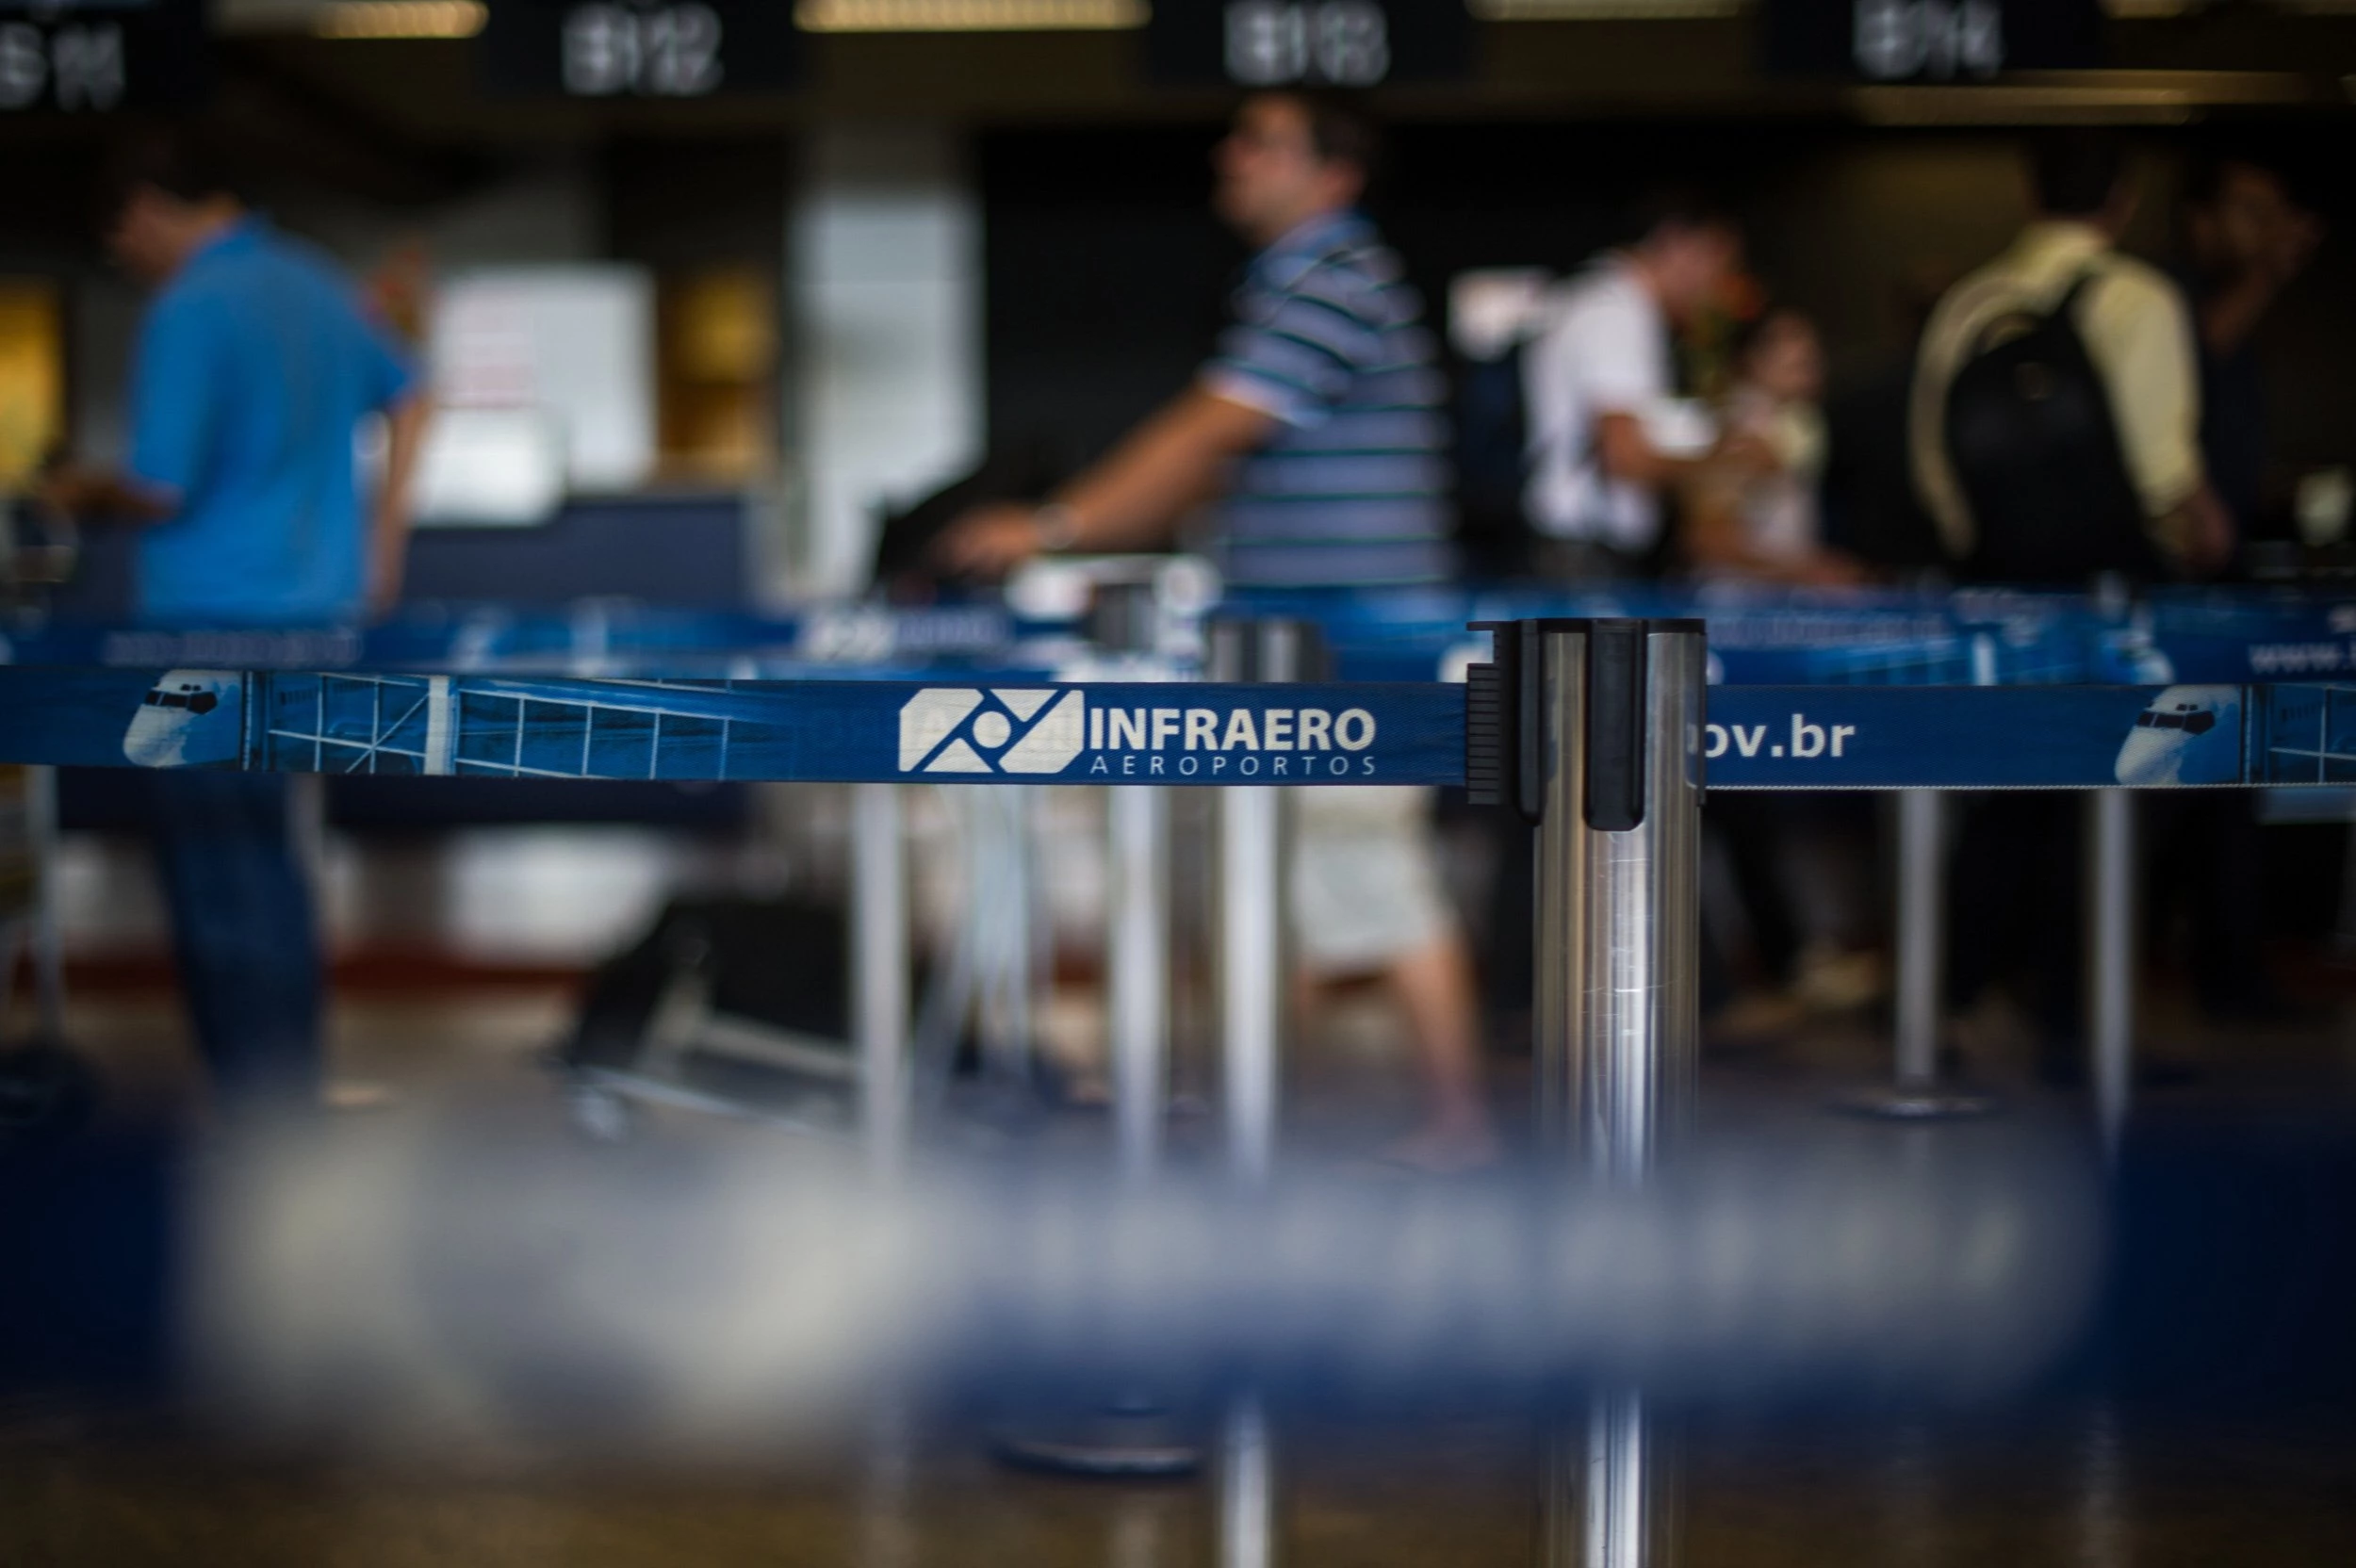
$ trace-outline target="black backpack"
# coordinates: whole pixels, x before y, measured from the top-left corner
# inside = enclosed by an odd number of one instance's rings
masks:
[[[1454,465],[1457,484],[1458,545],[1467,571],[1477,578],[1507,578],[1527,570],[1531,536],[1525,510],[1524,490],[1530,475],[1528,418],[1524,382],[1525,336],[1491,359],[1459,358],[1454,378],[1455,428]]]
[[[1947,453],[1975,525],[1976,544],[1965,571],[1982,580],[2031,583],[2078,583],[2103,571],[2151,580],[2166,570],[2146,529],[2141,501],[2130,479],[2106,388],[2073,322],[2073,308],[2097,273],[2083,273],[2048,314],[2012,313],[1985,327],[1949,388],[1944,427]]]

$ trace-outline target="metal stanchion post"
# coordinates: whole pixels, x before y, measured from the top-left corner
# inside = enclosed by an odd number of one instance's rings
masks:
[[[854,1038],[859,1061],[861,1142],[869,1178],[879,1184],[894,1184],[908,1168],[911,1090],[908,1058],[910,1031],[909,904],[905,858],[904,787],[865,782],[853,786],[851,825],[852,997]],[[910,1407],[904,1389],[882,1389],[868,1413],[859,1518],[863,1562],[878,1568],[900,1568],[914,1557],[908,1515],[914,1443]]]
[[[1283,796],[1280,786],[1237,786],[1221,790],[1219,802],[1219,955],[1226,1122],[1231,1169],[1239,1182],[1252,1186],[1265,1181],[1272,1167],[1277,1127],[1285,978],[1283,918]],[[1234,682],[1295,681],[1312,678],[1323,654],[1317,628],[1302,621],[1271,620],[1218,622],[1211,625],[1207,673],[1213,680]]]
[[[1942,1086],[1938,1060],[1945,933],[1945,799],[1939,790],[1916,789],[1897,792],[1897,854],[1894,973],[1894,1084],[1851,1095],[1841,1102],[1844,1108],[1894,1119],[1916,1121],[1979,1116],[1994,1108],[1991,1098]]]
[[[64,952],[58,872],[59,830],[56,768],[36,765],[25,769],[25,819],[32,866],[29,954],[33,967],[35,1016],[41,1038],[59,1043],[65,1038]]]
[[[1498,647],[1469,693],[1468,776],[1477,801],[1513,804],[1537,821],[1536,1046],[1542,1131],[1559,1154],[1612,1185],[1641,1186],[1690,1113],[1698,1042],[1699,860],[1705,641],[1699,621],[1596,620],[1492,625]],[[1664,1448],[1641,1392],[1622,1386],[1596,1395],[1586,1429],[1584,1465],[1567,1462],[1577,1435],[1561,1431],[1547,1467],[1542,1558],[1563,1568],[1644,1568],[1673,1554]]]
[[[1255,1395],[1239,1396],[1229,1408],[1219,1476],[1219,1560],[1222,1568],[1273,1568],[1275,1558],[1275,1473],[1272,1449],[1264,1409]]]
[[[887,1180],[901,1171],[907,1156],[909,1089],[908,1064],[909,1019],[908,907],[904,854],[901,786],[868,782],[853,787],[852,850],[855,1028],[860,1072],[862,1134],[871,1171]]]
[[[1283,796],[1278,787],[1249,786],[1223,790],[1219,803],[1219,941],[1226,1125],[1231,1173],[1246,1188],[1265,1184],[1273,1169],[1278,1124],[1286,975],[1283,921]],[[1270,1568],[1275,1560],[1276,1464],[1265,1407],[1255,1393],[1245,1391],[1231,1400],[1225,1418],[1219,1476],[1219,1560],[1223,1568]],[[1316,627],[1299,621],[1218,622],[1211,628],[1209,675],[1218,681],[1292,681],[1312,678],[1322,653]]]
[[[1118,1169],[1124,1183],[1142,1187],[1159,1166],[1166,1107],[1170,1030],[1169,795],[1160,786],[1132,786],[1107,791],[1107,875],[1106,1015]],[[1001,1422],[991,1440],[1001,1457],[1029,1467],[1080,1474],[1131,1477],[1173,1476],[1196,1471],[1204,1460],[1202,1443],[1149,1384],[1118,1388],[1105,1402],[1084,1412],[1016,1413]],[[1132,584],[1123,592],[1101,593],[1091,609],[1092,639],[1104,646],[1135,650],[1154,612],[1151,591]]]
[[[965,896],[983,901],[973,912],[981,947],[978,1029],[984,1071],[1011,1107],[1031,1108],[1035,1092],[1034,1044],[1038,906],[1034,890],[1032,791],[1022,786],[999,786],[974,801],[967,821],[975,837],[972,846],[977,873]]]
[[[2098,1124],[2105,1152],[2115,1155],[2125,1126],[2132,1090],[2134,1031],[2135,825],[2134,793],[2121,788],[2092,791],[2086,806],[2086,997],[2088,1041]]]
[[[1110,903],[1107,949],[1107,991],[1112,1086],[1119,1165],[1124,1180],[1142,1182],[1158,1165],[1165,1111],[1169,1031],[1168,798],[1160,787],[1148,786],[1110,790],[1107,804]]]
[[[1226,789],[1219,802],[1219,950],[1225,1121],[1231,1171],[1241,1184],[1255,1186],[1266,1183],[1273,1163],[1278,1115],[1284,989],[1282,924],[1281,799],[1272,786]]]
[[[1661,1141],[1689,1111],[1698,1037],[1698,867],[1703,638],[1698,621],[1532,622],[1541,698],[1537,1017],[1543,1118],[1558,1147],[1594,1173],[1632,1185],[1646,1179]]]

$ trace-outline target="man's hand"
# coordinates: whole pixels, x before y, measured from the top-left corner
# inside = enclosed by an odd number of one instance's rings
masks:
[[[1754,431],[1735,428],[1721,437],[1706,460],[1709,465],[1729,475],[1743,478],[1764,477],[1781,471],[1784,466],[1781,456],[1770,442]]]
[[[960,575],[995,580],[1044,550],[1044,541],[1035,507],[1015,503],[995,503],[973,509],[955,521],[936,541],[931,553],[942,569]]]
[[[422,393],[407,397],[386,411],[386,451],[380,489],[374,503],[367,542],[368,554],[366,607],[372,619],[385,617],[398,606],[403,585],[410,531],[414,480],[432,410],[430,400]]]
[[[380,547],[372,551],[374,558],[370,564],[367,598],[367,611],[370,620],[381,620],[389,616],[401,603],[405,569],[405,547],[384,548]],[[381,539],[385,536],[381,531],[374,537]],[[405,531],[401,537],[405,547]]]
[[[53,514],[77,521],[116,521],[140,524],[157,521],[170,516],[176,508],[172,498],[141,485],[113,471],[79,464],[64,464],[52,468],[37,485],[33,496],[38,505]]]
[[[2237,543],[2237,531],[2231,514],[2212,489],[2205,485],[2188,501],[2185,562],[2197,575],[2209,576],[2232,564]]]
[[[1822,550],[1805,559],[1792,569],[1792,580],[1802,586],[1838,588],[1858,586],[1871,580],[1871,572],[1864,563],[1856,558],[1838,551]]]

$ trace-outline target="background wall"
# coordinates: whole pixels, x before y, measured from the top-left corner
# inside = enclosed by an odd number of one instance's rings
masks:
[[[1622,237],[1628,208],[1651,185],[1698,180],[1729,196],[1746,220],[1753,269],[1775,293],[1812,314],[1824,328],[1837,387],[1882,381],[1910,349],[1916,314],[1949,280],[2000,250],[2027,213],[2016,137],[1997,131],[1903,130],[1780,122],[1644,125],[1607,123],[1408,124],[1392,129],[1389,172],[1373,207],[1438,318],[1448,277],[1466,268],[1536,264],[1565,271]],[[1188,376],[1206,351],[1244,250],[1207,213],[1214,125],[1002,131],[978,139],[986,227],[989,422],[991,441],[1042,440],[1077,459],[1096,452]],[[2331,225],[2327,247],[2266,323],[2261,345],[2272,384],[2278,467],[2356,462],[2356,195],[2331,175],[2356,137],[2307,127],[2299,136],[2307,196]],[[2196,132],[2151,132],[2144,144],[2145,202],[2129,247],[2157,260],[2173,254],[2172,197]]]

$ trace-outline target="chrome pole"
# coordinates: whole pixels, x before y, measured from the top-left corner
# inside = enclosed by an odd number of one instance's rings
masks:
[[[1272,1168],[1278,1119],[1285,975],[1283,915],[1283,791],[1278,786],[1235,786],[1220,792],[1218,834],[1220,1013],[1224,1042],[1224,1100],[1231,1174],[1246,1187],[1264,1184]],[[1274,620],[1216,622],[1211,629],[1207,673],[1212,680],[1231,682],[1293,682],[1307,678],[1317,657],[1317,629],[1305,622]]]
[[[1281,906],[1281,800],[1274,786],[1249,786],[1225,789],[1219,804],[1221,1021],[1224,1038],[1224,1105],[1231,1174],[1247,1187],[1265,1184],[1272,1169],[1279,1108],[1283,994]]]
[[[33,877],[28,949],[33,969],[35,1014],[41,1038],[53,1043],[62,1043],[65,1037],[65,991],[61,891],[59,887],[60,834],[57,791],[57,769],[47,766],[29,766],[25,769],[25,806]]]
[[[1595,1177],[1615,1186],[1642,1186],[1690,1116],[1698,1047],[1699,874],[1704,638],[1697,622],[1554,621],[1521,626],[1523,679],[1538,681],[1537,1037],[1541,1127],[1551,1146]],[[1599,1392],[1591,1408],[1584,1466],[1572,1480],[1565,1433],[1548,1468],[1544,1560],[1562,1568],[1646,1568],[1673,1551],[1661,1446],[1641,1392],[1619,1387]],[[1567,1484],[1579,1490],[1576,1513],[1562,1494]]]
[[[1698,870],[1703,637],[1682,622],[1538,623],[1543,687],[1543,812],[1538,834],[1537,1019],[1542,1124],[1560,1149],[1595,1174],[1629,1185],[1644,1183],[1661,1145],[1690,1112],[1698,1038]],[[1605,687],[1634,686],[1605,698]]]
[[[1897,792],[1895,938],[1893,989],[1894,1082],[1844,1098],[1843,1108],[1898,1120],[1922,1121],[1984,1115],[1995,1106],[1988,1096],[1944,1087],[1939,1081],[1939,1044],[1945,941],[1946,801],[1939,790],[1913,789]]]
[[[900,786],[867,782],[853,788],[852,837],[854,1017],[861,1082],[860,1107],[864,1144],[871,1171],[887,1180],[904,1168],[908,1151],[909,997],[908,917]]]
[[[2092,791],[2086,806],[2086,946],[2087,1027],[2098,1126],[2106,1154],[2115,1156],[2125,1127],[2131,1099],[2135,1021],[2134,976],[2135,962],[2135,825],[2134,793],[2121,788]]]
[[[1930,1088],[1938,1079],[1938,1034],[1944,924],[1942,908],[1943,801],[1937,790],[1911,790],[1899,792],[1895,994],[1896,1079],[1900,1092]]]
[[[1279,1115],[1284,993],[1283,794],[1277,786],[1244,786],[1221,792],[1219,819],[1220,1005],[1224,1042],[1224,1091],[1230,1174],[1241,1188],[1263,1187],[1273,1172]],[[1276,1559],[1274,1446],[1265,1406],[1256,1393],[1246,1390],[1233,1396],[1225,1413],[1220,1456],[1219,1559],[1222,1568],[1272,1568]],[[1217,622],[1211,629],[1207,674],[1223,681],[1296,681],[1308,678],[1318,656],[1316,628],[1299,621]]]
[[[1107,944],[1107,1012],[1119,1167],[1125,1180],[1141,1181],[1158,1165],[1165,1111],[1169,1035],[1168,797],[1159,786],[1111,789],[1107,795],[1110,915]]]
[[[1273,1450],[1263,1406],[1255,1396],[1246,1395],[1236,1397],[1228,1412],[1219,1473],[1219,1561],[1223,1568],[1274,1568],[1275,1489]]]

